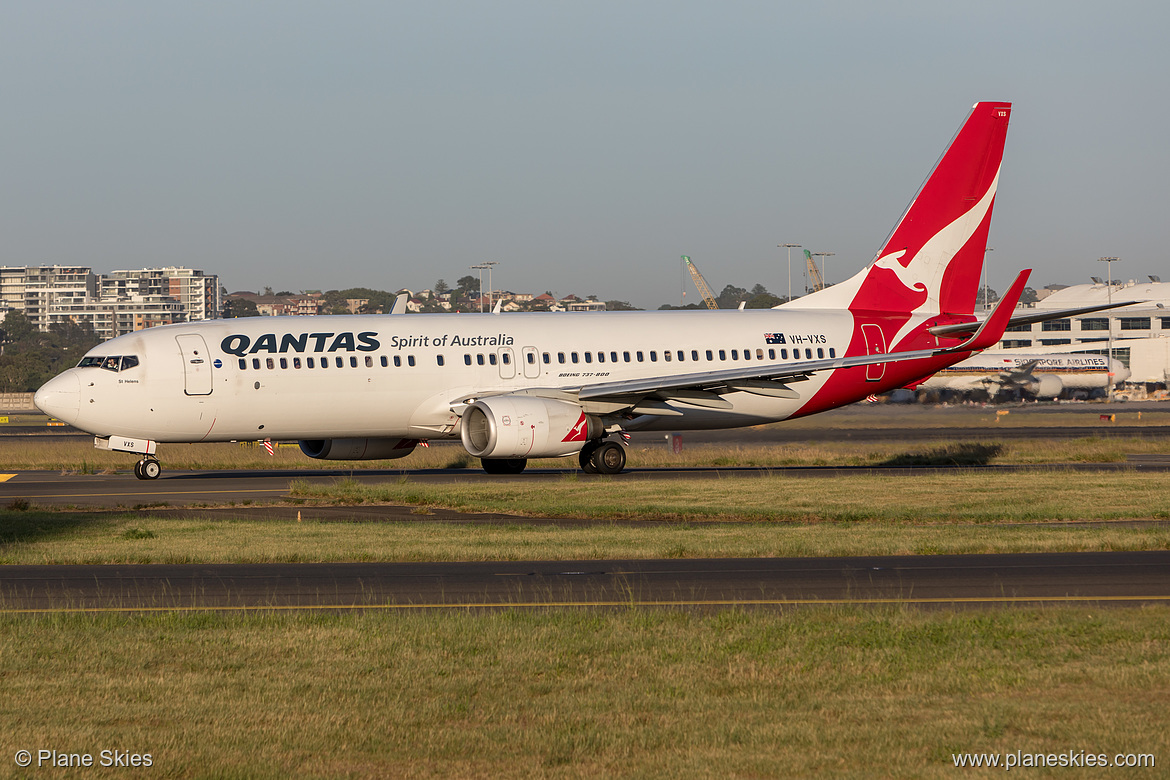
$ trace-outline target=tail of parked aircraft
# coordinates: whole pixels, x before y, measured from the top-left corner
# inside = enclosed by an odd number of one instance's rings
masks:
[[[849,309],[858,321],[880,321],[890,350],[914,348],[928,325],[938,323],[940,316],[947,322],[972,320],[1011,109],[1010,102],[981,102],[977,104],[871,264],[845,282],[785,304],[783,308]]]

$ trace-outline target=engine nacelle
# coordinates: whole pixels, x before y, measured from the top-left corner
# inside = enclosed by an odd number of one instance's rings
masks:
[[[1059,377],[1052,374],[1040,374],[1035,380],[1027,383],[1024,388],[1028,393],[1038,398],[1055,398],[1060,395],[1063,389],[1063,383]]]
[[[331,460],[372,460],[401,458],[410,454],[418,443],[416,439],[385,438],[371,438],[369,439],[345,439],[301,440],[299,444],[301,451],[309,458]]]
[[[464,446],[471,455],[482,458],[522,458],[566,456],[579,452],[586,442],[602,435],[604,426],[597,417],[588,415],[576,403],[528,396],[506,395],[478,400],[467,407],[461,420],[461,438]]]

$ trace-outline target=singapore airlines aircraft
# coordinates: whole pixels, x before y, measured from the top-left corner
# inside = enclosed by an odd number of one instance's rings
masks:
[[[994,396],[1001,390],[1018,390],[1029,396],[1048,399],[1055,398],[1065,390],[1090,392],[1106,390],[1110,384],[1120,384],[1130,377],[1130,370],[1119,361],[1102,355],[1086,354],[1045,354],[992,351],[977,355],[942,370],[919,385],[922,389],[935,390],[945,389],[961,391],[983,390]]]
[[[769,310],[733,311],[331,316],[217,320],[159,327],[122,336],[95,347],[79,364],[40,387],[34,402],[44,412],[95,435],[96,447],[140,454],[135,475],[152,480],[160,474],[157,443],[274,439],[297,440],[306,456],[323,459],[383,459],[407,456],[421,439],[457,438],[489,473],[519,473],[529,458],[577,455],[588,473],[619,473],[625,466],[622,431],[726,428],[754,425],[814,414],[921,380],[999,341],[1029,274],[1021,273],[994,311],[981,322],[973,313],[1010,112],[1010,103],[986,102],[977,104],[872,263],[848,281]]]

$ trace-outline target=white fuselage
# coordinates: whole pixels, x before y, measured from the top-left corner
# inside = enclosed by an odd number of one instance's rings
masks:
[[[920,387],[927,389],[947,389],[965,391],[984,389],[1005,379],[1015,379],[1029,363],[1035,363],[1025,375],[1038,380],[1044,377],[1053,377],[1059,380],[1058,388],[1069,390],[1089,390],[1104,389],[1109,386],[1111,374],[1113,384],[1120,384],[1129,377],[1130,372],[1120,361],[1107,359],[1104,355],[1081,354],[1039,354],[990,351],[979,354],[941,370],[933,376],[921,383]]]
[[[394,315],[244,318],[159,327],[116,338],[92,349],[81,365],[58,376],[37,393],[37,404],[53,415],[99,437],[118,435],[168,442],[365,437],[457,437],[458,406],[464,399],[535,388],[570,389],[597,383],[843,356],[853,331],[853,316],[847,311],[757,311]],[[745,426],[785,419],[798,412],[834,372],[822,371],[796,386],[800,398],[784,399],[739,392],[725,395],[731,409],[713,409],[669,402],[682,416],[640,416],[630,420],[629,429],[688,429]],[[138,364],[116,371],[105,368],[110,357],[135,356]],[[859,389],[858,397],[887,388],[876,384]]]

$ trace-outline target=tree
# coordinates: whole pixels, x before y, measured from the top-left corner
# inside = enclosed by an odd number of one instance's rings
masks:
[[[745,301],[749,297],[746,289],[737,287],[729,284],[725,286],[723,290],[716,298],[718,304],[721,309],[732,309],[737,308],[740,302]]]
[[[479,293],[480,289],[480,283],[478,278],[474,276],[468,275],[457,280],[458,289],[463,296],[469,298]]]
[[[771,308],[778,305],[783,302],[780,298],[765,291],[759,294],[753,294],[747,301],[745,308],[750,309],[762,309]]]
[[[437,295],[442,295],[449,292],[450,288],[443,278],[439,278],[434,285],[433,292]]]
[[[632,306],[629,302],[618,300],[612,300],[610,301],[606,301],[606,309],[609,311],[640,311],[637,307]]]
[[[251,300],[242,298],[229,298],[224,302],[222,315],[224,319],[246,317],[251,317],[260,316],[255,302]]]
[[[274,296],[273,288],[270,286],[264,286],[262,294],[265,296]]]
[[[1036,291],[1030,287],[1025,287],[1018,302],[1022,304],[1032,304],[1037,303],[1040,299]]]
[[[982,286],[977,293],[976,304],[979,306],[985,307],[998,301],[999,297],[998,293],[988,286]]]

